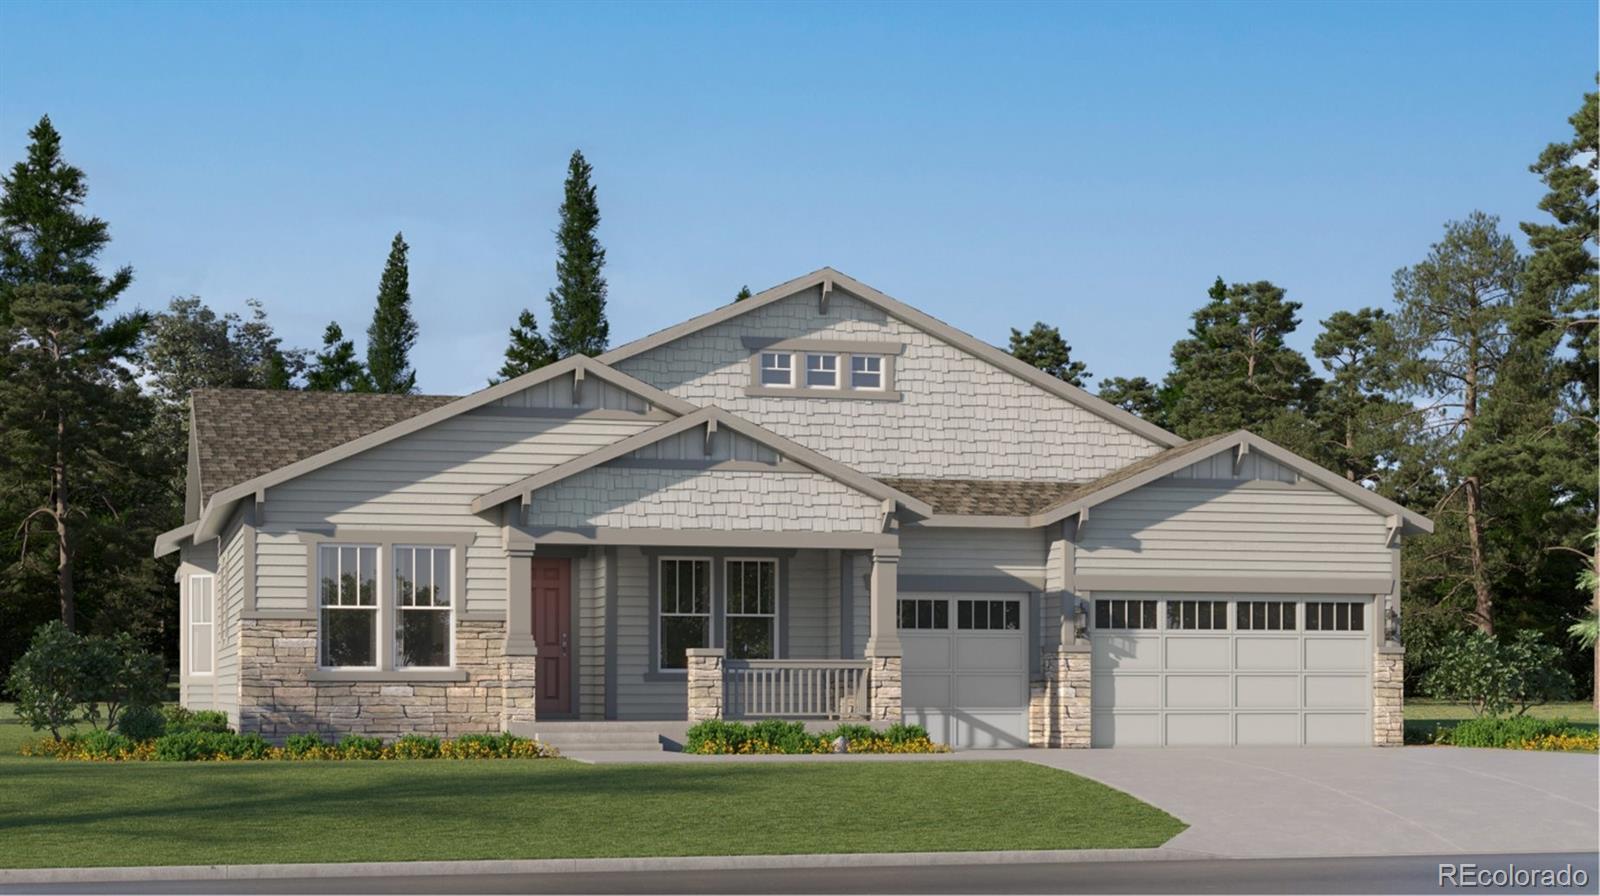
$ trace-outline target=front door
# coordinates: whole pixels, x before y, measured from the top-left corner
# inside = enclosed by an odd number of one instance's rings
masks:
[[[572,713],[571,650],[571,560],[566,558],[533,558],[532,563],[532,608],[533,634],[538,648],[536,715]]]

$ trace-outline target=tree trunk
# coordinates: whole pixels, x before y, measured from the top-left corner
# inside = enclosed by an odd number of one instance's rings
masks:
[[[56,528],[58,555],[58,583],[62,623],[70,630],[75,629],[75,596],[72,572],[72,559],[67,516],[67,483],[65,449],[65,413],[58,413],[55,462],[52,468],[52,507]]]
[[[1471,566],[1470,575],[1475,598],[1473,617],[1478,628],[1486,634],[1494,635],[1493,606],[1493,596],[1487,580],[1481,527],[1480,482],[1476,476],[1469,476],[1465,483],[1466,516]]]

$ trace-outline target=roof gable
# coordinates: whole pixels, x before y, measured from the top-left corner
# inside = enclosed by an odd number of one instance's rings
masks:
[[[759,293],[749,299],[724,306],[612,350],[598,357],[602,363],[614,364],[740,316],[795,298],[801,292],[816,291],[819,302],[827,303],[834,289],[840,290],[889,315],[1003,371],[1161,446],[1181,445],[1185,440],[1081,389],[1046,374],[1007,353],[833,269],[827,267]]]

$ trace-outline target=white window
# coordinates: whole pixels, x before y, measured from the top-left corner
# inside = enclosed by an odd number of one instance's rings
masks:
[[[452,551],[447,547],[396,546],[393,550],[395,612],[395,661],[398,668],[417,667],[447,668],[451,666],[453,638]]]
[[[812,388],[835,388],[839,387],[838,356],[829,354],[806,354],[806,386]]]
[[[213,662],[215,638],[215,610],[214,577],[210,575],[194,575],[189,577],[189,670],[191,675],[210,675],[214,670]]]
[[[760,384],[766,386],[790,387],[794,385],[793,368],[793,355],[787,352],[762,352],[761,357]]]
[[[773,560],[727,560],[726,569],[727,581],[726,638],[727,657],[731,659],[776,659],[777,562]]]
[[[710,646],[711,593],[710,588],[710,561],[705,559],[662,558],[658,568],[659,630],[658,669],[687,669],[686,650]]]
[[[862,390],[880,390],[884,389],[883,376],[883,360],[882,356],[862,355],[853,355],[851,359],[851,388]]]
[[[324,544],[319,546],[318,557],[320,608],[320,664],[325,667],[376,667],[378,658],[378,621],[377,550],[375,546]]]

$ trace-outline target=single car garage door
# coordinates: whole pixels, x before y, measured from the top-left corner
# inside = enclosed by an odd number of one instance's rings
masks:
[[[1254,596],[1119,594],[1094,597],[1092,615],[1092,741],[1095,746],[1279,745],[1351,745],[1371,744],[1372,601],[1368,596]]]
[[[902,705],[906,723],[925,725],[934,740],[956,747],[1018,747],[1027,745],[1029,628],[1028,600],[1017,594],[959,594],[903,594],[899,601],[899,634],[904,648]]]

